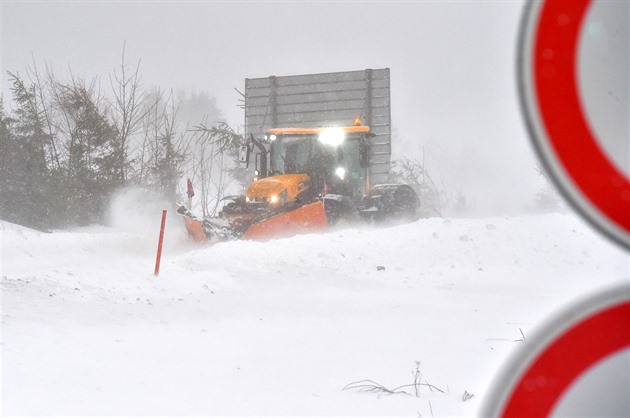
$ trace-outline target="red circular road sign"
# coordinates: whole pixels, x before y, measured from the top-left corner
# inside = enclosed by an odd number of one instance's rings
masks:
[[[625,247],[630,249],[630,180],[611,160],[602,147],[601,138],[598,138],[585,110],[578,77],[578,60],[581,34],[589,11],[595,2],[591,0],[548,0],[529,2],[521,30],[519,64],[519,85],[521,100],[526,116],[530,133],[539,155],[559,189],[574,208],[601,231]],[[626,98],[628,91],[616,92]]]
[[[480,417],[545,417],[551,415],[569,391],[570,387],[588,375],[588,371],[612,356],[630,348],[630,288],[624,284],[591,297],[563,312],[540,329],[505,366],[491,391]],[[615,407],[624,411],[623,415],[628,414],[629,401],[626,387],[621,393],[621,399],[602,398],[589,400],[598,408],[598,412]],[[630,371],[625,358],[625,370],[622,370],[623,378],[627,383]],[[616,383],[608,380],[596,383],[600,387]]]

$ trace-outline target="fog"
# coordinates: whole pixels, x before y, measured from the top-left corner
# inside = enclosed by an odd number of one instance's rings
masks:
[[[2,2],[2,48],[3,92],[5,103],[9,92],[6,71],[25,73],[27,66],[49,64],[59,75],[72,73],[90,79],[99,75],[104,82],[120,63],[124,44],[128,63],[140,63],[144,86],[209,93],[214,98],[229,125],[242,127],[244,117],[235,88],[242,91],[245,78],[357,70],[388,67],[391,72],[393,143],[393,159],[406,157],[425,162],[431,176],[451,197],[460,192],[472,206],[471,214],[509,214],[533,208],[536,193],[546,185],[535,169],[536,159],[521,117],[516,85],[516,48],[523,1],[311,2]]]

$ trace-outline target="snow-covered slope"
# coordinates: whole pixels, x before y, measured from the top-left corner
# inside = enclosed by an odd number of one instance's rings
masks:
[[[544,319],[570,302],[604,286],[628,279],[628,255],[600,236],[573,214],[559,214],[487,219],[424,219],[412,224],[381,228],[357,228],[259,243],[240,241],[199,248],[186,240],[180,219],[170,214],[160,276],[153,276],[160,213],[149,231],[103,227],[43,233],[2,222],[2,415],[123,415],[158,415],[207,416],[224,415],[447,416],[476,414],[503,362]],[[432,386],[403,387],[409,395],[344,388],[351,383],[368,379],[389,389],[413,383],[417,376]]]

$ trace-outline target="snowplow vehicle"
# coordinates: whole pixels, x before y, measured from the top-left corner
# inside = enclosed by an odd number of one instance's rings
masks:
[[[248,163],[255,146],[260,150],[255,159],[255,177],[242,196],[229,196],[217,217],[199,219],[183,206],[179,207],[178,212],[183,215],[188,233],[197,241],[220,241],[238,239],[263,240],[325,230],[331,227],[359,222],[381,222],[394,220],[411,221],[418,219],[419,200],[414,190],[409,185],[387,184],[371,185],[369,171],[371,129],[355,120],[355,125],[340,127],[310,128],[274,128],[266,130],[264,138],[256,139],[252,134],[243,147],[241,161]]]

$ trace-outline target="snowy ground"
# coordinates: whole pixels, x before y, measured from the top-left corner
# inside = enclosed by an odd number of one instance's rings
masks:
[[[160,277],[153,276],[160,213],[156,212],[147,230],[132,215],[110,227],[43,233],[2,222],[2,415],[113,416],[317,415],[328,416],[475,416],[503,362],[547,316],[593,290],[629,279],[628,256],[571,213],[484,219],[425,219],[409,225],[344,230],[259,243],[240,241],[199,248],[186,240],[180,219],[170,212]],[[413,383],[417,362],[422,381],[440,389],[404,387],[410,395],[344,389],[347,385],[367,378],[390,389]],[[464,393],[475,395],[464,402]]]

